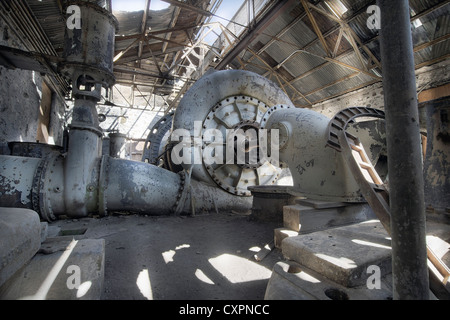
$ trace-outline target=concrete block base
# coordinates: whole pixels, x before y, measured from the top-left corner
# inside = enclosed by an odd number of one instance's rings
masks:
[[[0,208],[0,286],[6,282],[10,277],[27,263],[37,252],[41,244],[41,226],[39,216],[36,212],[28,209],[10,208]]]
[[[271,278],[269,280],[265,295],[265,300],[392,300],[392,275],[390,274],[383,276],[380,281],[381,285],[379,289],[371,289],[365,284],[358,287],[351,288],[347,288],[324,277],[308,269],[293,261],[288,261],[284,262],[279,262],[274,266]]]
[[[285,238],[290,237],[297,236],[298,234],[298,232],[285,228],[278,228],[274,230],[274,244],[276,248],[281,249],[282,243],[282,242]]]
[[[289,260],[295,261],[306,267],[343,286],[348,287],[355,287],[365,284],[369,276],[368,269],[369,266],[378,266],[380,269],[381,277],[391,272],[391,255],[390,238],[378,220],[372,220],[361,223],[287,238],[282,241],[282,251],[284,256]]]
[[[21,269],[0,288],[0,299],[7,300],[27,299],[32,300],[99,300],[103,289],[105,257],[105,239],[90,239],[76,240],[71,237],[48,238],[42,245],[40,252],[33,257],[30,262]]]
[[[292,187],[282,186],[256,186],[248,188],[252,193],[253,198],[252,207],[252,213],[251,215],[252,219],[260,221],[274,222],[283,223],[283,207],[286,206],[295,204],[299,197],[292,195],[289,191]]]
[[[311,206],[303,204],[297,204],[283,207],[283,219],[284,227],[291,230],[296,231],[302,234],[323,230],[335,227],[357,223],[371,219],[376,217],[368,204],[353,204],[331,203],[322,203],[318,206],[313,204]]]

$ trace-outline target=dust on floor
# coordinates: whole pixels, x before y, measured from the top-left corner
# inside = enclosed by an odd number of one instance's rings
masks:
[[[254,255],[260,250],[267,251],[267,245],[273,244],[274,229],[282,226],[272,222],[255,221],[246,215],[216,213],[194,217],[171,216],[116,215],[98,219],[90,218],[62,220],[57,222],[62,231],[80,230],[84,232],[81,238],[98,239],[105,239],[105,270],[104,289],[101,300],[138,300],[142,299],[161,300],[262,300],[274,265],[283,258],[281,251],[275,248],[261,261],[255,260]]]

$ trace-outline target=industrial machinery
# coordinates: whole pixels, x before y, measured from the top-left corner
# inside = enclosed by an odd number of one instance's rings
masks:
[[[74,1],[69,4],[80,7],[81,21],[94,21],[94,23],[81,23],[79,28],[66,28],[64,59],[58,66],[59,72],[72,82],[72,94],[75,101],[69,133],[67,154],[50,150],[41,157],[1,156],[0,206],[34,209],[45,220],[51,221],[62,215],[70,217],[83,217],[94,213],[104,217],[108,212],[121,211],[143,213],[155,215],[214,210],[250,210],[252,203],[250,187],[276,184],[284,164],[290,168],[294,179],[293,192],[313,198],[357,202],[365,201],[337,151],[326,147],[326,135],[329,119],[313,111],[295,108],[285,93],[268,79],[248,71],[232,70],[210,72],[194,84],[181,100],[175,112],[160,121],[147,148],[151,148],[151,157],[147,157],[147,163],[131,161],[101,154],[102,136],[96,105],[101,98],[101,90],[110,88],[114,82],[113,65],[114,37],[118,22],[109,12],[90,2]],[[183,129],[193,143],[187,147],[191,157],[199,161],[174,163],[175,148],[180,142],[172,133]],[[274,128],[279,135],[280,162],[274,162],[259,156],[275,139],[270,133]],[[229,140],[236,132],[246,133],[252,131],[259,133],[263,129],[269,129],[265,140],[259,137]],[[208,163],[208,150],[232,154],[231,160]],[[244,162],[238,163],[235,157],[240,149],[244,149]],[[163,166],[159,168],[156,158],[164,153],[166,157]],[[248,161],[252,151],[256,151],[257,161]],[[212,138],[210,132],[219,133],[220,139]]]
[[[60,72],[72,82],[75,103],[68,141],[67,153],[63,154],[56,149],[47,151],[42,157],[10,155],[0,157],[0,206],[26,208],[36,210],[43,219],[51,221],[59,216],[82,217],[92,214],[105,215],[109,212],[122,211],[161,215],[216,210],[248,210],[252,208],[251,187],[275,185],[283,168],[290,168],[294,185],[288,189],[291,194],[318,200],[360,203],[365,200],[341,153],[329,145],[329,118],[311,110],[295,108],[286,93],[269,80],[252,72],[240,70],[210,71],[193,85],[181,100],[175,112],[166,116],[157,123],[148,139],[143,161],[138,162],[102,155],[102,133],[96,108],[102,89],[109,89],[114,82],[113,65],[114,39],[117,22],[111,13],[90,2],[76,1],[70,4],[81,7],[81,20],[95,23],[82,23],[80,28],[66,28],[64,59],[58,66]],[[369,136],[368,144],[378,144],[379,149],[369,148],[373,166],[381,159],[380,134]],[[261,156],[270,147],[275,146],[280,155],[276,162]],[[223,161],[211,162],[215,152],[233,156]],[[243,162],[234,161],[239,150],[244,150]],[[182,129],[189,144],[174,134]],[[245,134],[243,140],[233,139],[237,131]],[[249,161],[252,151],[256,151],[256,161]],[[177,156],[194,160],[177,162]],[[250,137],[246,132],[257,132],[256,136]],[[265,129],[267,136],[258,136]],[[183,145],[183,153],[177,147]]]

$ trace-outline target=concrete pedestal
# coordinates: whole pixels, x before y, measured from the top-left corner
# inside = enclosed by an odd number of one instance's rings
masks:
[[[8,279],[28,262],[38,251],[41,243],[41,225],[39,216],[36,212],[27,209],[9,208],[0,208],[0,286],[4,284]]]

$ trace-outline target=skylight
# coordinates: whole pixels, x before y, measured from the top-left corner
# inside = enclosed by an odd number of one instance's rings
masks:
[[[413,27],[417,29],[418,28],[423,25],[420,19],[416,18],[418,19],[413,19],[412,23]],[[410,9],[411,15],[412,17],[416,16],[416,12],[412,8]]]
[[[124,11],[129,12],[140,11],[144,10],[145,2],[145,0],[112,0],[112,7],[113,11]]]
[[[141,11],[145,10],[146,0],[112,0],[112,3],[113,11],[121,11],[130,12]],[[150,10],[156,11],[163,10],[169,7],[171,5],[170,4],[161,0],[151,0],[150,5]]]
[[[335,15],[339,18],[343,18],[342,17],[348,10],[348,8],[339,0],[329,0],[325,1],[326,6],[332,11],[334,15]]]
[[[152,0],[151,2],[150,9],[154,11],[157,11],[167,9],[170,5],[171,4],[160,0]]]
[[[244,2],[244,0],[223,0],[220,4],[210,22],[219,22],[226,26],[235,15],[240,8]],[[219,35],[215,32],[211,32],[205,37],[204,42],[211,45],[215,42]]]

